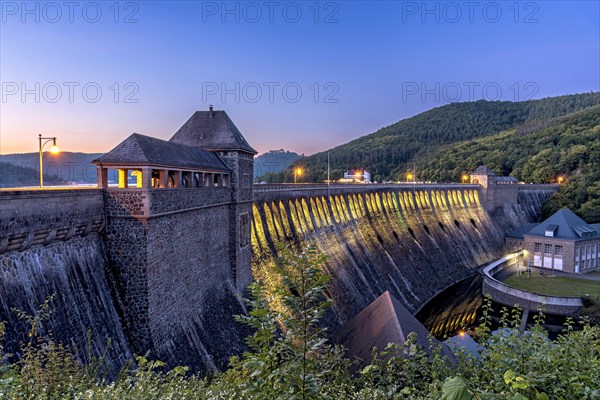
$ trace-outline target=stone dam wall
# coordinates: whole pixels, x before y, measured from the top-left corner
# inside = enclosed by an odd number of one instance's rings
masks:
[[[507,204],[489,214],[480,203],[478,185],[396,187],[363,185],[352,190],[320,187],[312,189],[279,191],[264,190],[255,193],[252,234],[253,258],[253,274],[256,279],[263,279],[267,277],[277,255],[275,243],[282,242],[299,249],[311,243],[329,256],[325,268],[332,278],[328,294],[334,301],[333,315],[329,315],[329,322],[334,328],[349,320],[387,289],[414,313],[439,292],[466,277],[475,274],[478,267],[502,255],[504,233],[522,223],[537,221],[542,205],[553,191],[523,188],[519,193],[518,204]]]
[[[111,377],[132,354],[111,294],[105,246],[101,233],[105,224],[102,190],[54,190],[50,191],[20,191],[10,192],[0,191],[0,251],[0,321],[5,321],[6,329],[3,344],[6,352],[19,356],[22,344],[28,340],[27,335],[31,328],[23,319],[19,318],[15,309],[33,316],[45,301],[54,296],[49,308],[51,312],[47,320],[41,321],[38,328],[42,335],[51,335],[58,341],[77,349],[80,358],[85,362],[88,352],[87,333],[91,333],[91,351],[96,357],[104,353],[110,338],[111,344],[106,355]]]
[[[31,315],[53,294],[52,315],[40,324],[42,334],[51,333],[56,340],[79,349],[79,357],[85,361],[87,332],[92,332],[92,353],[102,355],[109,338],[112,342],[107,355],[113,376],[133,353],[142,354],[150,349],[151,355],[167,361],[169,365],[190,364],[197,370],[211,370],[225,366],[229,355],[240,353],[247,332],[231,316],[245,311],[239,289],[248,278],[231,269],[232,246],[232,236],[237,247],[245,243],[237,226],[248,226],[243,217],[249,214],[253,278],[267,279],[277,254],[275,244],[282,241],[297,249],[312,243],[329,255],[325,268],[332,277],[329,293],[336,305],[327,320],[332,329],[346,322],[387,289],[414,312],[440,291],[474,272],[477,267],[501,255],[504,232],[521,223],[535,221],[552,190],[541,188],[520,189],[517,204],[508,204],[489,212],[479,204],[479,187],[472,185],[413,187],[362,185],[327,188],[289,185],[286,189],[269,187],[255,188],[253,204],[230,203],[229,192],[205,194],[201,190],[185,189],[153,193],[148,197],[130,190],[117,194],[99,190],[0,191],[0,320],[6,321],[5,350],[18,356],[20,344],[27,340],[28,325],[15,314],[15,308]]]

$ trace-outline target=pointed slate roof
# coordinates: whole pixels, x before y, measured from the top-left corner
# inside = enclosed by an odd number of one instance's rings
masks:
[[[346,356],[351,359],[358,357],[363,360],[361,365],[365,366],[371,363],[373,346],[380,351],[384,350],[388,343],[404,344],[411,331],[417,333],[417,343],[428,350],[430,346],[428,339],[429,332],[396,298],[386,291],[364,309],[355,317],[341,328],[335,335],[335,340],[347,348]],[[443,344],[442,353],[453,360],[452,352]],[[440,344],[437,340],[433,339],[435,345]]]
[[[491,169],[484,165],[480,165],[475,171],[473,171],[471,175],[478,175],[495,176],[496,174]]]
[[[210,111],[196,111],[188,120],[173,136],[170,140],[172,142],[199,147],[203,149],[211,151],[228,150],[239,150],[254,154],[258,153],[251,147],[225,111],[220,110]]]
[[[524,235],[529,236],[536,236],[551,237],[572,240],[587,240],[600,236],[596,225],[592,225],[588,224],[570,210],[565,208],[558,211]],[[553,232],[553,236],[547,236],[546,232]]]
[[[131,165],[148,165],[178,167],[182,167],[215,171],[230,171],[220,158],[214,153],[197,148],[167,141],[135,133],[134,133],[127,138],[109,152],[93,161],[94,164]]]
[[[512,238],[523,239],[525,234],[526,234],[539,225],[538,223],[529,223],[527,224],[523,224],[517,228],[505,235],[507,237]]]

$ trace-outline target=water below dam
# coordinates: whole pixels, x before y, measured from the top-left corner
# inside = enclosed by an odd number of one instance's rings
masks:
[[[441,340],[457,335],[462,331],[468,331],[479,325],[482,314],[482,307],[484,299],[482,292],[483,276],[478,273],[459,282],[444,290],[434,297],[415,313],[416,318],[425,326],[432,335]],[[566,320],[564,316],[545,314],[543,327],[547,330],[551,339],[555,339],[562,331]],[[501,309],[506,306],[491,302],[492,329],[498,329]],[[535,323],[534,313],[530,313],[527,323],[531,325]]]

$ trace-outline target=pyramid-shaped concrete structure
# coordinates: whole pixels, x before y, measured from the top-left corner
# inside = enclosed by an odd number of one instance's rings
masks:
[[[355,317],[341,328],[335,335],[335,340],[347,348],[346,356],[351,359],[360,358],[363,366],[370,364],[372,357],[372,350],[375,346],[379,351],[384,350],[389,343],[395,343],[401,345],[405,343],[410,333],[415,332],[417,336],[417,343],[427,351],[430,347],[428,330],[392,295],[387,290],[364,309]],[[446,345],[442,345],[442,354],[453,360],[453,355]],[[441,344],[436,339],[432,339],[435,345]]]

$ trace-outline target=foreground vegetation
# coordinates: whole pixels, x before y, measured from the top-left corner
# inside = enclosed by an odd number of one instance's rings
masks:
[[[214,376],[204,377],[189,374],[186,367],[178,367],[167,371],[162,363],[139,357],[135,365],[125,367],[115,381],[109,382],[101,378],[102,358],[86,366],[77,362],[63,346],[37,337],[37,329],[47,311],[45,304],[39,316],[24,316],[31,325],[31,341],[24,347],[21,361],[10,365],[4,363],[0,370],[0,399],[300,399],[431,399],[462,400],[487,399],[600,399],[600,328],[587,325],[580,331],[574,331],[570,323],[566,324],[564,334],[550,343],[542,326],[543,316],[539,315],[535,326],[529,332],[519,333],[520,309],[504,310],[501,325],[506,328],[504,335],[493,335],[490,331],[491,321],[489,301],[484,308],[480,326],[473,332],[481,346],[478,357],[462,351],[456,352],[456,360],[452,362],[441,356],[441,348],[431,343],[431,355],[415,344],[415,338],[410,335],[405,345],[391,345],[374,355],[372,364],[361,367],[343,357],[343,349],[327,341],[327,332],[318,325],[331,301],[324,296],[328,278],[320,269],[325,257],[311,248],[297,255],[284,251],[276,272],[277,280],[268,285],[258,282],[251,285],[250,315],[236,317],[238,321],[253,328],[253,334],[247,338],[248,351],[240,357],[231,358],[229,370]]]

